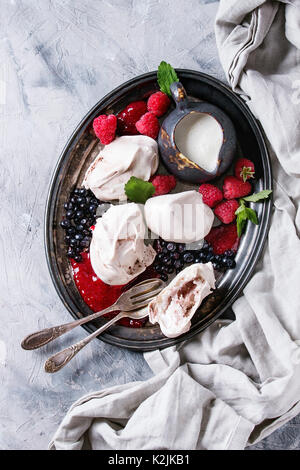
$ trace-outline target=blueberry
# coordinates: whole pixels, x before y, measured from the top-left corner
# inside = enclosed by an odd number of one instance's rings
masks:
[[[162,253],[158,253],[156,258],[157,258],[158,261],[161,261],[164,257],[165,255]]]
[[[236,263],[235,260],[234,260],[230,258],[227,259],[226,267],[229,267],[227,268],[232,269],[236,267]]]
[[[82,232],[84,230],[84,226],[82,224],[78,224],[77,226],[76,224],[76,229],[78,232]]]
[[[80,204],[85,202],[85,198],[81,196],[80,196],[78,197],[77,198],[77,203]]]
[[[89,246],[90,242],[90,239],[86,237],[80,242],[80,246],[85,248]]]
[[[184,252],[183,257],[183,261],[186,263],[192,263],[194,260],[194,255],[192,253],[188,252]]]
[[[173,252],[176,250],[176,246],[175,243],[168,243],[166,246],[167,250]]]
[[[180,258],[180,254],[176,251],[172,253],[171,254],[171,258],[175,260],[179,259]]]
[[[201,263],[202,262],[200,258],[197,256],[196,258],[195,256],[194,263]]]
[[[92,233],[89,229],[85,229],[83,231],[82,229],[82,233],[86,236],[85,237],[91,238],[92,237]]]
[[[66,219],[63,219],[60,223],[61,227],[64,229],[68,229],[71,225],[70,221]]]
[[[70,203],[67,203],[67,209],[70,210],[74,209],[74,204],[72,202],[68,202]]]
[[[65,238],[64,237],[66,243],[69,244],[71,237],[71,235],[66,235]]]
[[[66,216],[68,219],[72,219],[73,215],[73,211],[68,211],[66,212]]]
[[[200,262],[202,262],[206,260],[206,254],[204,252],[200,251],[197,255],[197,256],[200,260]]]
[[[66,231],[68,235],[72,235],[75,234],[75,228],[71,226],[71,227],[66,230],[68,231]]]
[[[69,247],[67,252],[67,256],[71,258],[73,258],[75,254],[75,251],[70,247]]]
[[[169,253],[167,249],[168,248],[163,248],[162,251],[163,254],[168,254]]]
[[[235,257],[235,253],[231,250],[226,250],[228,251],[225,251],[224,255],[230,258],[234,258]]]
[[[161,244],[159,239],[155,239],[153,243],[153,247],[156,252],[159,253],[161,252],[162,248]]]
[[[174,267],[172,266],[168,266],[167,271],[168,274],[172,274],[174,271]]]
[[[85,195],[87,192],[88,191],[84,188],[80,188],[79,193],[81,195]]]
[[[166,282],[168,279],[168,275],[164,273],[162,273],[161,275],[160,273],[160,278],[164,281]]]
[[[77,262],[81,262],[82,260],[82,256],[80,254],[76,254],[74,257],[74,260]]]
[[[77,246],[77,240],[75,238],[71,238],[69,244],[70,242],[70,246],[73,246],[71,247],[76,246]]]
[[[167,265],[168,266],[172,264],[172,262],[171,258],[170,258],[166,256],[164,256],[162,260],[163,264]]]
[[[184,264],[182,260],[178,259],[179,260],[175,260],[174,265],[175,269],[180,269],[182,268]]]
[[[180,242],[177,246],[177,249],[180,253],[184,252],[185,248],[185,244],[181,243]]]
[[[65,204],[64,202],[64,209],[67,210],[68,210],[69,204],[67,201]]]
[[[154,268],[158,273],[162,273],[163,271],[163,267],[159,264],[158,264],[154,266]]]
[[[89,207],[89,211],[91,214],[95,214],[96,211],[98,206],[94,205],[90,205]]]
[[[77,199],[77,198],[73,196],[73,197],[70,198],[70,202],[74,204],[76,203]]]
[[[78,210],[75,214],[75,217],[79,219],[80,219],[84,216],[84,212],[82,210]]]
[[[75,239],[81,241],[83,239],[83,235],[81,233],[77,233],[75,236]]]
[[[159,239],[161,247],[165,247],[167,243],[166,241],[160,239],[160,241]]]
[[[214,256],[212,253],[208,253],[206,256],[206,262],[208,262],[212,260]]]

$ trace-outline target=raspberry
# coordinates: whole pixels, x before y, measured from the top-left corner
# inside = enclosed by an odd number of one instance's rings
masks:
[[[149,98],[147,104],[148,111],[152,112],[154,114],[158,117],[163,116],[161,115],[165,114],[169,107],[171,102],[168,96],[164,93],[160,91],[157,92],[152,94]]]
[[[237,228],[235,223],[227,225],[222,225],[212,228],[210,232],[204,239],[213,247],[213,252],[217,255],[225,253],[228,250],[237,251],[239,240],[237,233]]]
[[[117,119],[115,115],[112,114],[108,115],[101,115],[94,119],[93,124],[93,128],[97,137],[98,137],[103,145],[106,145],[110,143],[114,140],[117,124]]]
[[[223,194],[221,190],[215,186],[207,183],[205,184],[200,185],[199,189],[199,193],[202,194],[203,198],[203,202],[207,205],[212,208],[212,207],[216,206],[216,204],[223,200]]]
[[[127,105],[123,110],[119,112],[117,116],[118,124],[118,133],[122,135],[134,135],[138,134],[135,124],[139,120],[141,116],[147,112],[147,106],[146,102],[142,101],[135,101]]]
[[[142,134],[150,137],[154,139],[156,139],[157,136],[160,128],[159,122],[156,116],[151,112],[147,112],[137,121],[136,125],[136,129]]]
[[[248,159],[244,158],[241,158],[237,160],[235,167],[235,177],[242,181],[246,183],[247,179],[254,178],[255,170],[255,168],[253,162]]]
[[[233,176],[228,176],[224,178],[223,190],[224,198],[229,199],[241,198],[249,194],[252,190],[251,184],[248,181],[244,182],[240,180]]]
[[[225,224],[228,224],[234,221],[236,217],[235,212],[238,209],[239,205],[238,201],[234,199],[230,200],[229,200],[221,202],[216,206],[214,212],[218,219]]]
[[[173,175],[157,175],[150,179],[150,180],[155,187],[155,192],[153,196],[163,195],[168,193],[173,189],[175,188],[177,182],[176,179]]]

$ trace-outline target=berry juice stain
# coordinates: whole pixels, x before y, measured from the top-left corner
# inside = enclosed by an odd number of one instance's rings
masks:
[[[73,258],[71,261],[74,281],[81,296],[84,301],[93,312],[98,312],[108,307],[114,303],[127,288],[132,286],[134,284],[115,286],[108,285],[102,281],[97,276],[93,270],[90,260],[90,256],[88,252],[81,253],[82,258],[82,262],[76,262]],[[121,319],[117,324],[128,327],[137,328],[143,327],[147,321],[147,317],[140,320],[135,320],[127,318]],[[117,315],[118,311],[114,311],[104,315],[105,318],[111,319]]]

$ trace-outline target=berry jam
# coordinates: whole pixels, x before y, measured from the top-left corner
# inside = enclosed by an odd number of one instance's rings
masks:
[[[77,262],[73,259],[71,259],[74,281],[83,300],[93,312],[98,312],[108,307],[113,304],[127,287],[127,285],[119,286],[115,286],[107,285],[97,277],[91,265],[89,252],[81,252],[82,262]],[[147,318],[139,320],[135,320],[127,318],[123,318],[117,323],[123,326],[136,328],[140,328],[147,322]],[[110,319],[117,315],[118,311],[114,311],[104,315],[105,317]]]

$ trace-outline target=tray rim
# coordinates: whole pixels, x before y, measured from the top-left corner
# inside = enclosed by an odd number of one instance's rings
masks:
[[[66,300],[62,288],[57,270],[54,265],[51,249],[53,245],[52,228],[50,230],[50,222],[52,211],[51,202],[54,194],[58,193],[57,178],[60,170],[68,156],[71,145],[76,145],[76,141],[80,136],[80,132],[96,109],[104,105],[106,101],[112,98],[116,99],[117,95],[129,86],[146,79],[152,79],[156,77],[157,71],[151,71],[128,80],[115,88],[100,99],[85,115],[69,137],[61,152],[54,169],[50,181],[46,201],[44,220],[44,245],[47,264],[52,282],[60,299],[73,318],[78,319],[71,306]],[[248,282],[254,270],[264,248],[270,226],[273,197],[272,193],[270,198],[264,202],[262,217],[266,222],[260,225],[254,246],[255,252],[252,256],[251,266],[243,270],[241,282],[236,284],[230,298],[221,309],[203,324],[196,326],[183,335],[176,338],[166,338],[149,341],[139,341],[139,344],[130,344],[130,340],[123,339],[107,334],[100,335],[98,339],[113,345],[136,351],[149,351],[157,349],[163,349],[189,339],[206,328],[219,318],[233,303],[241,293],[243,289]],[[176,72],[184,78],[184,74],[189,75],[193,78],[208,82],[213,82],[214,86],[224,93],[242,109],[252,130],[256,137],[260,152],[265,155],[262,161],[269,189],[273,189],[273,183],[271,161],[264,134],[261,124],[251,112],[241,97],[232,91],[230,87],[218,79],[205,73],[196,70],[176,68]],[[89,333],[96,330],[86,324],[81,326]]]

